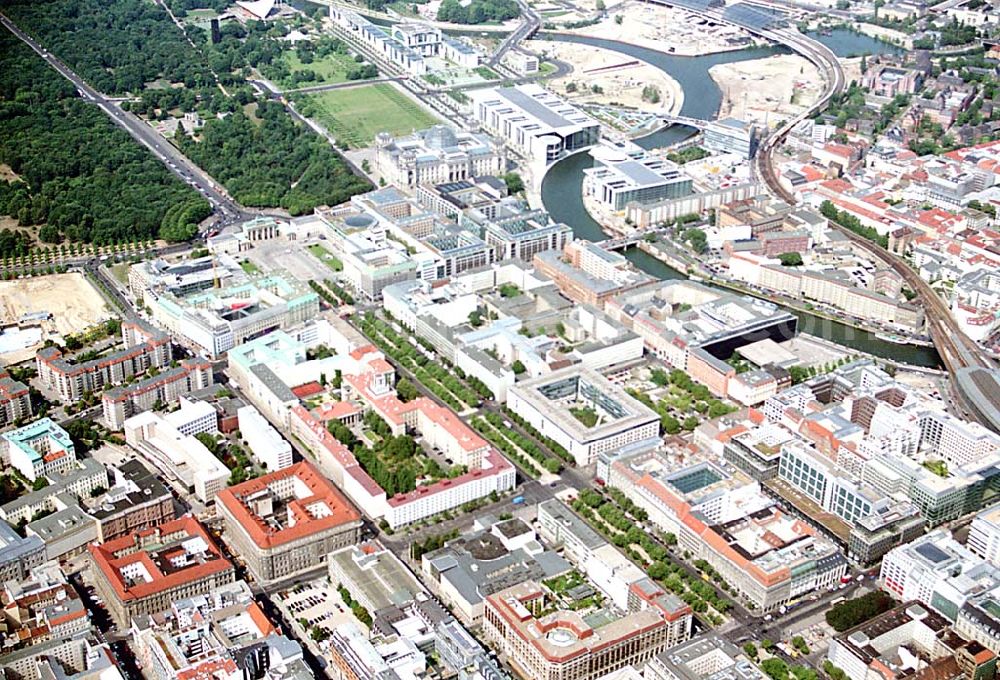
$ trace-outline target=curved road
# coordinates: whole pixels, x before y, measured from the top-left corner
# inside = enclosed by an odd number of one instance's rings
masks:
[[[946,366],[953,382],[958,369],[966,367],[994,368],[989,355],[962,331],[951,314],[946,303],[906,262],[877,245],[834,222],[829,223],[855,244],[894,270],[918,296],[922,301],[931,338]],[[795,125],[823,109],[834,95],[842,91],[845,84],[843,71],[835,55],[826,48],[818,49],[815,42],[792,29],[775,32],[785,42],[815,63],[830,78],[823,95],[812,108],[789,121],[761,144],[756,160],[757,173],[775,196],[794,206],[797,202],[796,196],[781,183],[774,166],[774,152]],[[956,397],[962,397],[956,385]]]

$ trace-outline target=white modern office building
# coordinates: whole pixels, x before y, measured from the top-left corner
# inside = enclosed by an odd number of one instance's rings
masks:
[[[979,513],[972,521],[966,545],[974,554],[996,566],[1000,566],[1000,505],[996,505]]]
[[[180,342],[199,354],[211,358],[216,358],[249,339],[280,328],[286,328],[313,318],[319,313],[319,295],[297,283],[278,276],[271,276],[228,288],[206,290],[186,297],[180,297],[167,293],[158,296],[150,295],[145,298],[146,304],[152,308],[154,318]]]
[[[28,480],[33,482],[48,475],[69,469],[75,465],[76,458],[74,445],[68,433],[50,418],[43,418],[30,424],[2,434],[2,455],[5,462],[15,469]]]
[[[749,160],[755,155],[758,144],[758,133],[755,125],[732,118],[727,118],[710,123],[704,130],[704,148],[710,151],[720,153],[732,153]]]
[[[903,602],[916,600],[927,604],[952,621],[956,619],[958,611],[972,595],[997,585],[1000,571],[977,555],[970,548],[959,543],[948,530],[938,529],[893,549],[883,557],[879,578],[884,590]]]
[[[595,160],[595,166],[584,170],[584,195],[590,197],[606,210],[621,211],[630,203],[650,204],[665,200],[678,198],[692,193],[692,179],[684,174],[677,164],[665,159],[641,155],[637,157],[629,153],[623,153],[614,148],[599,146],[590,151]]]
[[[194,435],[184,435],[165,418],[155,412],[147,411],[125,420],[124,429],[126,442],[153,466],[204,503],[212,502],[216,494],[224,488],[230,476],[230,470],[217,458]]]
[[[541,86],[533,83],[511,87],[490,88],[468,92],[473,116],[487,131],[503,140],[514,152],[532,161],[547,164],[568,153],[586,148],[596,143],[600,136],[600,124],[586,113]]]
[[[513,385],[508,391],[508,407],[542,434],[554,440],[572,454],[578,465],[587,465],[596,461],[600,454],[620,449],[632,444],[659,436],[660,416],[594,370],[581,366],[573,366]]]

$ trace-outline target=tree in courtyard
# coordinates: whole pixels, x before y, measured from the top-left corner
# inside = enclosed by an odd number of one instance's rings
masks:
[[[396,385],[397,396],[404,402],[411,401],[419,396],[419,393],[416,387],[406,378],[400,378]]]
[[[519,174],[515,172],[507,172],[502,178],[507,186],[509,193],[515,194],[524,191],[524,185],[523,180]]]
[[[778,258],[782,266],[788,267],[799,266],[803,264],[803,260],[801,254],[796,252],[779,253]]]

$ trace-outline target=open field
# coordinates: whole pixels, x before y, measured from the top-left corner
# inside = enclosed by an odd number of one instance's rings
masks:
[[[287,79],[278,84],[287,87],[300,87],[342,83],[348,81],[347,74],[349,69],[357,65],[354,59],[346,54],[332,54],[328,56],[316,59],[308,64],[303,63],[293,49],[282,52],[281,58],[291,72],[306,70],[314,71],[318,75],[318,80],[293,84]]]
[[[822,88],[823,80],[817,68],[800,55],[783,54],[755,60],[711,66],[709,72],[724,94],[718,117],[733,116],[746,121],[777,123],[784,117],[794,116],[805,110],[817,100]]]
[[[307,246],[308,251],[335,272],[340,272],[343,268],[341,261],[332,254],[322,245],[317,243]]]
[[[128,285],[128,273],[129,265],[126,263],[119,263],[111,266],[109,268],[113,276],[121,285],[126,286]]]
[[[574,43],[554,41],[532,40],[532,47],[545,58],[556,59],[572,65],[572,69],[567,75],[550,81],[548,85],[553,91],[577,104],[612,104],[630,107],[644,111],[664,111],[670,113],[679,113],[683,102],[684,93],[678,82],[662,70],[647,63],[617,52]],[[647,88],[655,88],[659,100],[655,103],[648,101],[643,96]],[[575,89],[571,92],[567,89],[571,83]]]
[[[398,136],[429,127],[439,122],[437,118],[388,82],[359,87],[325,92],[309,96],[310,101],[319,111],[316,119],[336,137],[338,143],[353,148],[369,146],[378,132],[386,131]]]

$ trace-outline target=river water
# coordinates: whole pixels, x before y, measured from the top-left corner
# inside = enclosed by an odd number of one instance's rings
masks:
[[[899,47],[856,31],[843,28],[837,28],[826,34],[814,31],[807,33],[808,36],[830,48],[839,57],[852,57],[877,54],[898,54],[904,50]]]
[[[745,61],[789,52],[785,47],[758,47],[698,57],[677,56],[626,43],[573,35],[541,34],[540,39],[573,42],[616,51],[647,62],[672,76],[684,90],[685,96],[681,114],[693,118],[714,119],[721,103],[722,94],[707,70],[717,64]],[[543,204],[555,220],[569,224],[578,238],[599,241],[607,237],[585,209],[582,197],[583,170],[592,164],[591,157],[585,152],[565,158],[554,165],[545,176],[541,189]],[[942,362],[933,348],[894,344],[876,338],[874,334],[803,312],[789,310],[799,318],[799,331],[871,354],[918,366],[937,367]],[[825,36],[815,36],[839,55],[894,51],[894,46],[851,31],[838,29]],[[638,249],[631,249],[624,254],[637,268],[659,279],[685,278],[683,274]],[[647,150],[669,145],[695,134],[691,128],[676,125],[635,140]]]

